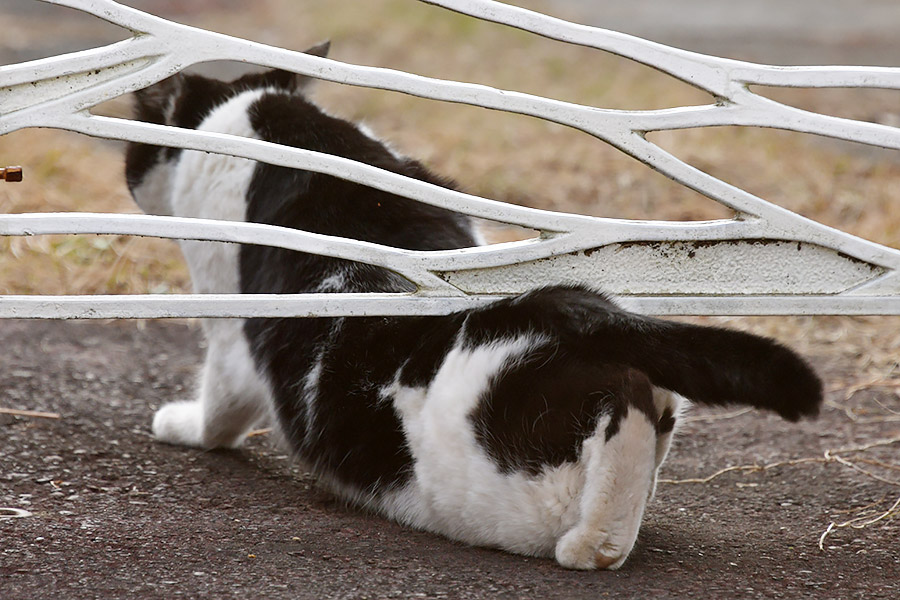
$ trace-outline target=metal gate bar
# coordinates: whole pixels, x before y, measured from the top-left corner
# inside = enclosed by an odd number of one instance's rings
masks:
[[[273,47],[167,21],[108,0],[40,0],[81,10],[130,30],[134,37],[108,46],[0,68],[0,135],[28,127],[52,127],[100,137],[220,153],[329,174],[474,216],[536,229],[539,238],[454,251],[416,252],[266,225],[151,216],[72,213],[0,216],[0,235],[25,235],[102,233],[262,244],[349,259],[390,268],[418,286],[414,294],[389,294],[50,296],[0,296],[0,318],[115,318],[442,314],[529,289],[535,283],[589,283],[615,293],[624,305],[640,312],[662,314],[900,314],[900,252],[817,223],[779,207],[688,165],[645,138],[652,131],[728,125],[772,127],[900,150],[899,128],[813,113],[779,103],[753,92],[749,86],[900,88],[900,67],[779,67],[713,57],[669,47],[632,36],[572,23],[491,0],[422,0],[427,3],[555,39],[617,54],[667,73],[710,94],[710,105],[636,111],[603,109],[479,85],[428,78],[398,71],[348,64]],[[325,80],[533,116],[587,132],[684,185],[736,211],[735,218],[703,222],[640,221],[590,217],[519,207],[442,188],[338,157],[245,138],[91,115],[90,107],[151,84],[192,65],[213,60],[233,60],[286,69]]]

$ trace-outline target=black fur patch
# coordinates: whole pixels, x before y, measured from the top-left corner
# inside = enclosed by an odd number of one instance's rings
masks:
[[[192,129],[196,128],[211,111],[236,93],[235,89],[227,83],[195,75],[178,74],[160,82],[150,88],[136,92],[136,116],[139,120],[154,124],[169,125]],[[130,143],[126,152],[126,180],[131,191],[140,185],[146,174],[161,160],[169,161],[178,157],[181,152],[181,148],[166,148],[145,144]]]
[[[390,384],[403,365],[401,380],[405,385],[422,385],[431,378],[451,345],[462,317],[393,319],[346,319],[337,327],[333,319],[247,320],[245,328],[257,363],[272,383],[277,411],[296,450],[322,472],[329,473],[342,482],[368,492],[396,486],[408,478],[412,462],[398,418],[390,402],[381,397],[381,389]],[[247,220],[374,242],[395,247],[422,250],[449,249],[476,245],[467,217],[330,176],[259,164],[249,188]],[[397,157],[348,122],[326,115],[299,95],[270,93],[263,96],[249,108],[251,123],[262,139],[348,158],[439,185],[451,187],[451,183],[433,176],[418,162]],[[241,289],[247,293],[297,293],[314,291],[326,278],[339,272],[343,278],[342,291],[412,291],[412,285],[401,277],[377,267],[261,246],[243,246],[240,251]],[[307,421],[302,381],[320,355],[322,366],[312,422]]]
[[[143,90],[135,92],[135,116],[138,120],[153,124],[168,125],[191,129],[196,129],[207,115],[215,108],[241,92],[257,89],[274,89],[292,93],[304,89],[312,80],[305,76],[282,70],[269,70],[264,72],[250,73],[229,83],[197,75],[179,73]],[[126,152],[126,181],[131,191],[139,186],[148,172],[161,160],[172,161],[180,155],[182,149],[174,147],[167,148],[139,143],[129,143]],[[304,52],[315,56],[326,57],[331,43],[325,42],[308,49]]]
[[[435,376],[442,362],[452,348],[465,317],[461,312],[447,317],[408,319],[401,320],[410,324],[409,334],[418,340],[400,372],[399,383],[404,386],[414,388],[427,386]]]
[[[657,422],[656,429],[659,436],[673,431],[675,426],[676,420],[670,407],[666,407]]]
[[[647,412],[651,422],[655,422],[651,385],[648,379],[639,372],[620,365],[593,364],[554,347],[543,347],[496,378],[470,417],[478,441],[503,473],[522,471],[537,476],[542,470],[578,460],[583,441],[595,432],[598,419],[605,414],[611,418],[604,433],[607,440],[616,435],[621,420],[630,409]]]
[[[462,215],[331,176],[260,164],[252,182],[247,217],[250,221],[278,224],[323,234],[335,235],[412,250],[434,250],[475,246],[469,219]],[[325,114],[301,96],[285,94],[267,94],[252,105],[249,111],[251,124],[263,140],[343,157],[444,187],[454,188],[453,182],[433,176],[422,164],[410,159],[396,157],[379,142],[363,134],[351,123]]]

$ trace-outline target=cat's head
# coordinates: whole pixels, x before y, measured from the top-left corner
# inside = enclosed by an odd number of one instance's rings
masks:
[[[217,107],[242,92],[259,89],[275,90],[290,93],[302,93],[314,79],[287,71],[276,69],[248,74],[229,82],[214,79],[195,74],[177,74],[135,93],[135,118],[145,122],[194,129]],[[181,150],[140,143],[129,143],[126,154],[125,174],[128,187],[139,206],[147,214],[171,215],[170,197],[172,170]],[[330,42],[325,42],[303,51],[308,54],[325,57],[330,49]]]

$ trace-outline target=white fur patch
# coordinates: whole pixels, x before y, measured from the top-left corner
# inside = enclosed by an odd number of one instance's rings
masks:
[[[320,282],[316,288],[316,292],[324,293],[325,292],[338,292],[346,289],[347,281],[348,277],[344,270],[338,270],[326,277]]]
[[[365,123],[360,122],[356,124],[357,129],[364,135],[372,140],[378,142],[387,149],[388,152],[395,158],[399,160],[407,160],[408,157],[405,156],[399,152],[387,141],[379,138],[371,128]]]
[[[578,569],[617,568],[623,564],[636,541],[655,468],[656,444],[655,426],[643,413],[633,408],[621,419],[618,432],[607,442],[602,428],[584,443],[582,462],[587,473],[585,486],[580,499],[580,517],[578,523],[559,540],[555,550],[557,561],[564,566]]]
[[[655,453],[655,468],[652,478],[649,499],[652,499],[655,493],[659,470],[668,454],[672,439],[681,422],[682,415],[689,405],[689,401],[677,393],[658,387],[653,387],[653,394],[654,404],[658,415],[662,416],[667,409],[675,420],[675,425],[671,431],[658,435]]]
[[[162,407],[154,418],[153,433],[162,441],[206,448],[239,445],[250,427],[268,414],[270,388],[257,372],[244,333],[242,319],[207,319],[202,322],[209,345],[201,379],[199,399],[193,402],[180,402]],[[222,155],[184,150],[172,168],[171,211],[176,216],[244,221],[246,214],[246,194],[256,166],[254,161]],[[198,293],[239,293],[238,245],[183,240],[180,244],[190,269],[194,291]],[[264,92],[258,90],[240,94],[213,110],[197,129],[256,138],[246,111]],[[149,181],[164,193],[156,182],[162,175],[151,172]]]
[[[246,221],[246,196],[257,163],[250,160],[223,155],[194,151],[183,151],[175,170],[172,194],[172,211],[177,216],[239,221]],[[239,245],[186,240],[180,243],[189,266],[195,291],[201,293],[239,293],[238,260]],[[203,131],[229,134],[257,139],[246,110],[264,93],[261,89],[240,94],[213,110],[197,129]]]

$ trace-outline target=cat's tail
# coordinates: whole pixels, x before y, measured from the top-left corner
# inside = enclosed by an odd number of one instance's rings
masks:
[[[579,286],[553,286],[534,290],[508,302],[501,301],[495,305],[501,311],[483,311],[484,324],[491,322],[497,331],[516,328],[515,323],[526,323],[526,328],[546,331],[552,337],[563,337],[581,347],[577,351],[588,360],[620,364],[640,370],[657,386],[673,391],[695,402],[710,405],[746,405],[773,411],[791,421],[817,414],[823,397],[821,381],[807,362],[792,350],[772,340],[740,331],[661,320],[628,312],[601,293]]]
[[[484,342],[525,331],[545,333],[548,338],[560,340],[559,351],[575,351],[587,361],[622,365],[642,371],[655,386],[670,390],[698,403],[712,405],[746,405],[773,411],[790,421],[817,414],[823,399],[822,383],[809,364],[792,350],[770,339],[734,330],[662,320],[627,312],[602,293],[577,285],[539,288],[512,299],[502,300],[468,315],[470,336],[484,331]]]
[[[740,404],[773,411],[788,420],[797,422],[802,416],[816,416],[823,398],[822,382],[808,363],[792,350],[770,339],[739,331],[662,320],[628,313],[602,297],[606,306],[600,317],[591,319],[590,345],[594,353],[599,347],[605,359],[626,364],[645,373],[654,385],[673,391],[695,402],[710,405]]]

